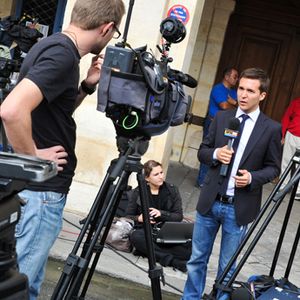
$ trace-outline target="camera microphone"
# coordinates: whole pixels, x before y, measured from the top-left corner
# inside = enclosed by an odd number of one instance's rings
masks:
[[[230,138],[228,141],[227,145],[228,149],[232,149],[232,147],[235,137],[236,139],[239,133],[238,131],[240,126],[240,122],[238,118],[237,118],[234,117],[229,120],[229,127],[224,129],[224,136]],[[220,175],[226,177],[228,172],[229,164],[222,164],[220,171]]]
[[[170,80],[173,80],[178,81],[183,84],[191,88],[196,88],[198,84],[198,81],[188,74],[186,74],[180,71],[169,68],[168,73],[167,73]]]

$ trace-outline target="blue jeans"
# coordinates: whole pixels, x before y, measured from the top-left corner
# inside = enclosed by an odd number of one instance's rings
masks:
[[[20,272],[26,274],[29,282],[30,296],[30,300],[36,299],[39,293],[42,282],[44,278],[45,269],[49,252],[57,237],[61,229],[62,225],[63,210],[66,200],[66,195],[64,194],[53,192],[39,192],[27,190],[24,190],[18,194],[27,204],[21,207],[21,216],[15,230],[16,244],[17,259]]]
[[[222,274],[229,261],[235,252],[246,232],[247,226],[238,226],[236,222],[234,205],[221,203],[216,200],[210,211],[205,215],[201,215],[197,211],[192,241],[192,254],[190,259],[187,264],[188,275],[184,290],[183,297],[184,300],[199,300],[203,293],[205,286],[207,269],[207,265],[210,257],[215,239],[220,226],[222,225],[222,231],[220,255],[219,260],[217,278]],[[226,276],[225,281],[229,279],[235,268],[234,264]]]

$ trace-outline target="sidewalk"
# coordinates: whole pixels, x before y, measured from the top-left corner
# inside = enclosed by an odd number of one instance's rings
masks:
[[[244,281],[251,275],[268,274],[273,258],[275,249],[279,235],[289,197],[287,195],[282,204],[250,256],[241,271],[237,279]],[[134,256],[130,253],[121,252],[117,253],[105,247],[96,268],[97,272],[114,277],[123,279],[150,287],[150,283],[147,272],[148,268],[148,263],[147,259]],[[195,219],[195,210],[200,190],[194,186],[198,171],[182,165],[180,163],[172,162],[169,167],[167,175],[167,181],[171,182],[178,186],[183,200],[183,207],[185,216]],[[75,211],[66,210],[64,214],[64,220],[63,229],[57,241],[51,251],[50,257],[60,260],[65,260],[71,251],[78,236],[79,230],[73,224],[79,225],[79,220],[83,219],[85,215]],[[300,201],[294,201],[294,205],[289,222],[285,239],[284,238],[282,253],[279,257],[275,274],[276,279],[284,276],[286,267],[299,222],[300,210]],[[161,285],[162,291],[175,293],[168,298],[162,299],[180,299],[180,295],[186,280],[186,274],[168,267],[163,269],[167,285]],[[218,264],[217,260],[219,251],[220,241],[220,235],[218,235],[208,268],[207,285],[207,293],[211,290]],[[299,245],[289,277],[289,281],[300,287],[300,260]],[[71,191],[70,197],[76,197],[79,201],[83,201],[84,197],[89,193],[87,186],[74,181]],[[274,187],[274,184],[267,184],[264,189],[264,201],[268,197],[271,191]],[[53,280],[56,282],[61,275],[58,271]],[[109,299],[134,299],[119,296]],[[149,290],[149,299],[152,299],[151,290]],[[90,299],[103,299],[99,297]],[[76,193],[71,192],[76,189]],[[94,276],[98,276],[95,271]]]

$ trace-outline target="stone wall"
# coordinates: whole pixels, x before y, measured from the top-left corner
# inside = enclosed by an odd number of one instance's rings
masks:
[[[7,17],[5,16],[10,16],[12,8],[13,2],[13,0],[1,0],[0,11],[0,18]]]

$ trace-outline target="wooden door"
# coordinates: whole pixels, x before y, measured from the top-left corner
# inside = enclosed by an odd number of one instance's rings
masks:
[[[221,58],[219,63],[216,81],[220,81],[221,77],[222,71],[226,66],[233,66],[237,67],[239,71],[249,67],[259,67],[267,71],[271,79],[271,83],[268,97],[261,103],[261,110],[272,118],[280,122],[283,114],[290,101],[295,97],[300,96],[300,5],[293,1],[273,0],[255,1],[257,0],[237,0],[236,6],[235,10],[230,18],[223,46]]]

